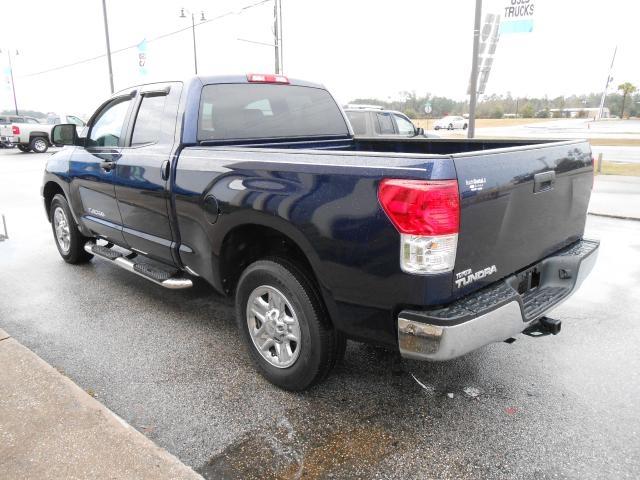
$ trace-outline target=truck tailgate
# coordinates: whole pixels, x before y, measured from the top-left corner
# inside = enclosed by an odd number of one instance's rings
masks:
[[[465,154],[453,155],[460,192],[460,226],[453,280],[454,296],[461,296],[533,264],[555,251],[580,239],[583,235],[593,179],[593,171],[590,145],[585,141],[571,141]]]

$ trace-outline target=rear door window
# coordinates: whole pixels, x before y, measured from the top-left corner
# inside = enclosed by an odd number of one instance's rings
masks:
[[[198,127],[198,141],[219,140],[279,138],[348,135],[347,126],[338,106],[326,90],[310,87],[270,84],[249,84],[226,84],[206,85],[202,91]]]
[[[378,123],[377,133],[381,135],[391,135],[395,134],[395,132],[391,116],[391,114],[386,112],[376,113]]]
[[[131,146],[154,143],[160,140],[161,127],[167,95],[145,95],[142,99],[136,118],[133,130]]]

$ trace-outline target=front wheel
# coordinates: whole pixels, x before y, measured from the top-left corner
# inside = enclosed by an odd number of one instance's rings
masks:
[[[49,146],[47,139],[40,137],[34,137],[30,142],[29,146],[32,151],[36,153],[44,153],[48,150]]]
[[[31,150],[31,148],[30,147],[26,145],[18,144],[17,147],[21,152],[26,153],[30,152]]]
[[[453,128],[453,124],[449,124],[447,129],[449,130],[453,130],[454,126]]]
[[[254,262],[243,273],[238,283],[236,294],[236,318],[252,359],[260,373],[273,384],[287,390],[302,391],[325,378],[344,351],[345,339],[331,325],[315,288],[302,269],[284,259],[272,258]]]
[[[463,130],[466,130],[468,127],[469,126],[465,123],[463,126]]]
[[[89,261],[93,256],[84,250],[84,244],[90,239],[81,234],[75,221],[72,215],[66,198],[60,194],[56,194],[52,200],[49,212],[53,233],[59,253],[66,262],[72,264],[83,263]]]

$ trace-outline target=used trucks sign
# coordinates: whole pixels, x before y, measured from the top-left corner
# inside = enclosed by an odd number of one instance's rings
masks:
[[[500,33],[528,33],[533,31],[534,12],[536,11],[536,0],[506,0],[503,4],[501,12],[502,20],[500,27]]]

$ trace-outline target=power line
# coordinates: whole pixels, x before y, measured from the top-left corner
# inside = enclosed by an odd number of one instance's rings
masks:
[[[56,71],[78,65],[91,62],[106,57],[106,53],[67,64],[62,65],[41,71],[22,75],[18,78],[25,78],[44,74]],[[235,11],[231,11],[203,21],[196,23],[195,27],[208,23],[219,20],[232,15],[240,15],[250,9],[272,1],[273,0],[263,0],[247,5]],[[149,43],[181,33],[193,28],[190,26],[160,35],[148,40],[147,43]],[[111,52],[112,55],[136,48],[140,45],[138,43],[115,50]]]

